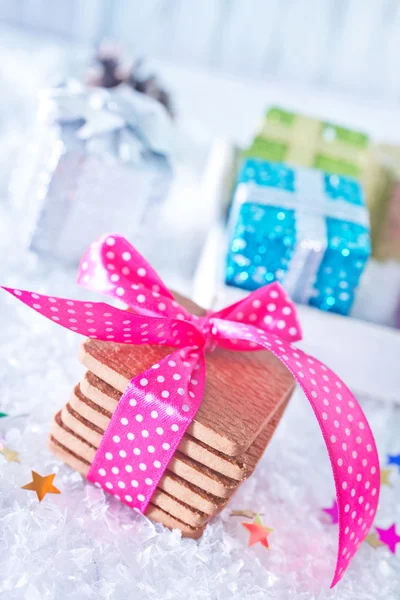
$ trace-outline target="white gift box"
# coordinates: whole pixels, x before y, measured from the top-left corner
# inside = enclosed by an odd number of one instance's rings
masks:
[[[145,231],[154,226],[158,207],[168,195],[172,179],[170,156],[172,151],[173,129],[170,117],[159,103],[123,85],[111,90],[88,88],[74,82],[64,87],[51,90],[42,96],[37,124],[25,158],[25,167],[19,175],[26,175],[27,182],[20,196],[20,209],[23,215],[23,236],[30,250],[48,255],[66,264],[76,264],[91,241],[106,231],[118,231],[129,239],[144,237]]]

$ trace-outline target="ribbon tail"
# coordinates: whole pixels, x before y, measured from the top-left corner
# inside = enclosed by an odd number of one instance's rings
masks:
[[[132,379],[120,400],[95,456],[88,475],[88,479],[108,492],[116,496],[130,506],[144,513],[182,438],[200,406],[204,392],[205,376],[205,366],[204,351],[186,347],[172,353],[146,371]]]
[[[190,322],[158,316],[153,317],[134,314],[102,302],[90,302],[53,297],[16,289],[3,287],[3,289],[40,314],[65,328],[88,337],[108,342],[115,342],[129,344],[152,344],[185,347],[192,344],[201,344],[203,340],[201,332]]]
[[[273,353],[290,371],[303,390],[316,416],[327,448],[332,468],[336,490],[339,519],[339,536],[337,562],[331,588],[341,579],[352,558],[373,524],[378,505],[380,482],[379,460],[374,438],[367,420],[359,404],[351,392],[339,377],[323,364],[286,341],[249,325],[237,324],[234,328],[231,322],[216,320],[212,323],[216,329],[214,335],[217,340],[230,338],[255,344]]]

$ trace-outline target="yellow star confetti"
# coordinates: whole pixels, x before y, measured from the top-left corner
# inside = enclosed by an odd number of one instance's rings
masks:
[[[390,487],[392,487],[392,482],[391,484],[390,478],[391,472],[392,472],[390,468],[385,468],[387,469],[381,469],[380,472],[380,481],[381,485],[386,485]]]
[[[47,493],[52,493],[57,494],[62,493],[53,485],[53,481],[55,477],[55,474],[44,476],[39,475],[39,474],[32,470],[32,481],[26,485],[22,486],[22,489],[31,490],[36,492],[39,502],[41,502]]]
[[[365,538],[365,542],[369,544],[371,546],[376,549],[378,547],[384,545],[379,539],[376,533],[371,533]]]
[[[16,462],[20,463],[20,461],[18,453],[4,446],[0,449],[0,452],[5,458],[7,462]]]
[[[256,514],[262,515],[262,513],[257,513],[249,509],[245,509],[241,510],[232,510],[230,514],[230,516],[238,516],[253,519],[258,515]]]

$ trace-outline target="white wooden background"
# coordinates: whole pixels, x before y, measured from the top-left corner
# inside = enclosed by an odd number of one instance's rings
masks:
[[[393,104],[400,99],[400,0],[0,0],[0,21],[7,24],[21,26],[40,32],[53,33],[67,40],[94,43],[105,37],[122,41],[129,49],[138,53],[174,61],[190,63],[209,69],[220,70],[231,75],[265,80],[270,78],[315,85],[341,92],[348,92]]]

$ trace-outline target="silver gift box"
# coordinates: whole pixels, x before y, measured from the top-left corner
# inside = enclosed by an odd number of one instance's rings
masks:
[[[172,171],[169,160],[173,139],[173,128],[171,119],[162,105],[123,84],[110,90],[88,88],[77,82],[70,82],[65,86],[50,90],[42,94],[34,143],[30,145],[28,157],[31,180],[24,193],[24,209],[27,227],[26,236],[30,249],[41,254],[46,254],[65,263],[76,264],[91,241],[106,231],[117,231],[134,241],[141,249],[151,242],[150,230],[154,225],[160,203],[167,197],[172,179]]]

